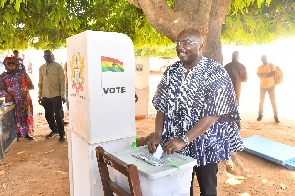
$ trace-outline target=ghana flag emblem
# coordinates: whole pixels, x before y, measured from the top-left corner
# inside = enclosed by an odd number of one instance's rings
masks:
[[[124,72],[124,69],[123,62],[119,61],[118,59],[102,56],[101,55],[101,60],[102,72]]]

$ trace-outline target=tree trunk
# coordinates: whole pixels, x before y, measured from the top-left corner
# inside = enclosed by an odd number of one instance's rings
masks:
[[[186,0],[188,1],[180,0],[174,0],[174,9],[170,8],[167,4],[166,0],[126,0],[129,2],[139,8],[142,9],[147,18],[148,22],[159,32],[168,37],[170,40],[175,41],[178,34],[183,30],[187,28],[194,28],[199,30],[203,34],[204,38],[204,43],[205,47],[203,51],[203,55],[210,58],[222,63],[222,58],[221,45],[220,41],[222,24],[223,24],[226,12],[232,0]]]

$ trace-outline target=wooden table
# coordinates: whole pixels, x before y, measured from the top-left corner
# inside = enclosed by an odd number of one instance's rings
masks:
[[[0,107],[0,157],[2,160],[3,162],[4,158],[4,154],[6,151],[15,140],[16,140],[17,136],[17,127],[15,117],[15,112],[14,105],[9,105],[11,106]]]

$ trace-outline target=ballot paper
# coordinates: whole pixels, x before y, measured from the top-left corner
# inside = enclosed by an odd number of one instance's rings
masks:
[[[156,150],[153,155],[154,158],[160,159],[162,157],[163,151],[161,144],[160,146],[159,144]]]

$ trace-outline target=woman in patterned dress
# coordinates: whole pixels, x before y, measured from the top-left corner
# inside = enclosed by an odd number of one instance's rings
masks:
[[[34,125],[33,116],[33,109],[32,100],[28,91],[34,89],[33,83],[28,75],[23,68],[22,61],[20,58],[15,60],[13,57],[6,57],[4,61],[6,71],[0,75],[0,97],[5,97],[5,102],[13,102],[15,105],[15,114],[18,132],[18,136],[23,136],[21,137],[26,138],[29,140],[33,140],[33,123]]]

